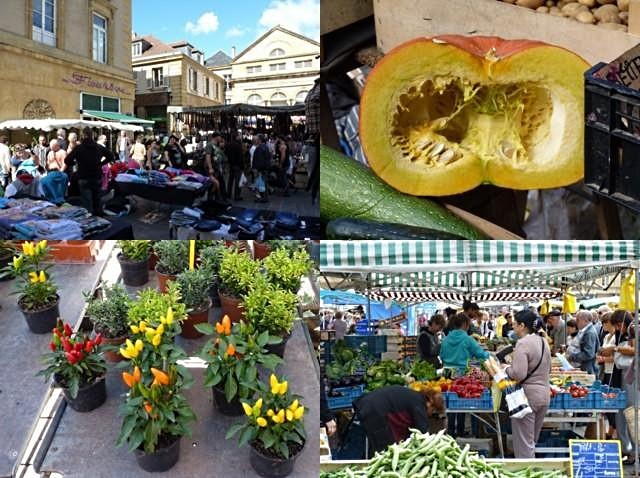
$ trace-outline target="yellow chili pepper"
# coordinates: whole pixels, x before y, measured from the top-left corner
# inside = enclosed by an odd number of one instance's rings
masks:
[[[279,384],[278,394],[280,395],[284,395],[287,391],[288,387],[288,383],[287,381],[283,381],[283,382]]]
[[[167,325],[171,325],[172,324],[174,320],[174,316],[173,311],[171,307],[169,307],[167,311],[166,319],[166,323]]]
[[[44,271],[40,271],[39,278],[39,282],[40,282],[44,283],[46,280],[46,275]]]
[[[294,416],[293,412],[290,411],[292,410],[287,409],[285,413],[287,421],[292,421],[294,420]]]
[[[13,265],[15,269],[19,269],[22,265],[24,258],[23,260],[23,256],[16,256],[14,257],[13,258]]]
[[[23,242],[22,247],[23,253],[27,256],[33,256],[35,252],[34,245],[32,242]]]
[[[304,406],[300,406],[293,412],[294,416],[294,418],[298,420],[302,418],[304,414],[305,408]]]
[[[156,334],[158,334],[162,335],[164,332],[164,326],[165,325],[161,324],[156,328]]]
[[[31,283],[38,283],[38,274],[35,272],[29,272],[29,279]]]
[[[135,334],[138,334],[140,332],[140,328],[138,326],[134,325],[130,325],[130,327],[131,331]]]
[[[143,344],[142,340],[138,339],[135,343],[135,349],[140,352],[141,351],[142,351],[144,347],[144,342]]]
[[[147,325],[145,321],[141,321],[139,324],[139,328],[140,332],[144,333],[146,331]]]
[[[276,424],[280,424],[284,422],[285,420],[285,410],[283,409],[281,409],[278,413],[273,416],[272,419]]]
[[[158,334],[157,334],[153,336],[152,340],[152,344],[154,347],[158,347],[159,346],[161,342],[162,336]]]
[[[262,427],[266,427],[267,426],[267,422],[265,418],[261,417],[258,417],[256,421],[258,425],[258,426]]]
[[[263,404],[263,399],[261,398],[259,398],[254,405],[253,409],[254,411],[256,410],[260,411]]]
[[[295,399],[288,408],[290,410],[293,412],[294,411],[298,408],[299,404],[298,400],[296,399]]]
[[[247,416],[251,416],[253,412],[253,410],[251,406],[249,404],[242,402],[242,404],[244,411]]]
[[[276,394],[276,391],[275,393],[274,390],[275,388],[277,392],[277,389],[279,384],[275,375],[276,374],[271,374],[270,379],[270,385],[272,392],[272,394]]]
[[[267,412],[267,416],[272,417],[275,415],[274,411],[271,409],[270,408]]]

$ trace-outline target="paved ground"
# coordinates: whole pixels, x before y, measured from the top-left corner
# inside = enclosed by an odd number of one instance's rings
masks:
[[[173,206],[150,201],[134,196],[129,196],[135,207],[135,213],[122,219],[133,226],[135,238],[164,239],[169,239],[169,217],[174,210],[183,208],[183,206]],[[271,196],[269,203],[257,203],[249,190],[244,189],[242,201],[231,201],[233,205],[239,207],[291,212],[303,216],[319,217],[319,202],[312,206],[310,193],[303,190],[298,190],[289,197],[284,197],[279,193]],[[149,214],[158,212],[159,220],[151,224],[145,223],[143,219]]]
[[[111,366],[107,375],[108,401],[98,409],[90,413],[78,413],[67,407],[40,471],[58,471],[65,477],[86,477],[88,468],[94,478],[154,476],[141,470],[135,461],[135,457],[124,448],[116,448],[115,443],[120,429],[121,421],[117,413],[126,391],[118,370]],[[192,425],[193,436],[182,439],[180,460],[177,465],[164,475],[179,478],[209,476],[257,477],[249,463],[249,448],[238,449],[234,440],[226,441],[224,437],[228,427],[239,419],[225,417],[213,409],[210,389],[203,389],[203,369],[190,369],[196,381],[193,386],[186,394],[199,420]],[[318,455],[319,445],[318,431],[319,423],[319,379],[314,367],[314,358],[305,329],[298,323],[287,346],[284,364],[279,372],[287,376],[292,390],[307,398],[303,403],[310,408],[304,418],[308,436],[307,444],[295,467],[292,477],[317,477],[319,473]],[[207,339],[184,340],[178,338],[179,342],[189,354],[194,354]],[[219,309],[212,309],[209,321],[214,323],[219,317]],[[155,286],[155,275],[150,273],[151,281],[147,286]]]
[[[40,355],[47,351],[47,345],[51,338],[50,334],[35,335],[29,331],[26,322],[17,306],[17,295],[9,295],[14,289],[14,281],[0,283],[0,468],[0,477],[11,476],[13,468],[25,444],[49,386],[42,377],[34,376],[41,368]],[[90,290],[96,281],[104,264],[100,260],[91,265],[57,265],[51,271],[60,289],[60,312],[64,320],[73,323],[78,319],[85,302],[80,290]]]

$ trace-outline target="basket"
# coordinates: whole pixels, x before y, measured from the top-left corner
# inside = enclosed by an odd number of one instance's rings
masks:
[[[627,400],[626,391],[618,389],[613,388],[609,389],[603,389],[595,393],[595,398],[594,409],[613,409],[617,410],[626,408]],[[617,395],[613,398],[608,398],[603,395],[608,393],[614,393]]]
[[[571,397],[571,395],[567,393],[564,399],[564,408],[568,410],[585,409],[590,409],[594,408],[595,398],[596,395],[602,392],[590,391],[585,397],[579,398],[575,398]]]
[[[565,408],[565,400],[566,396],[570,396],[569,394],[565,393],[561,393],[551,398],[548,410],[561,410]]]
[[[340,394],[340,396],[331,397],[327,395],[327,404],[329,409],[351,408],[353,402],[362,395],[364,394],[364,384],[351,387],[334,388],[332,392],[336,392]]]
[[[594,77],[594,73],[604,67],[605,63],[599,63],[585,73],[585,184],[596,193],[609,198],[639,213],[640,211],[640,134],[640,92],[607,80]]]
[[[490,390],[485,390],[480,398],[461,398],[455,393],[451,392],[447,392],[446,405],[448,409],[459,410],[489,410],[493,411],[493,403]]]

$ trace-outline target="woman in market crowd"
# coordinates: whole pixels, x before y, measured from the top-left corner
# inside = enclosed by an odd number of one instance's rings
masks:
[[[573,317],[566,322],[567,338],[566,345],[560,349],[567,353],[566,354],[567,359],[572,366],[578,368],[579,364],[575,363],[569,358],[573,353],[577,353],[579,351],[578,338],[578,330],[576,321]]]
[[[618,388],[622,388],[627,391],[627,406],[635,406],[634,396],[637,390],[637,385],[634,385],[635,376],[634,372],[635,336],[633,324],[631,324],[632,317],[629,312],[622,310],[617,310],[612,313],[611,318],[620,337],[614,352],[614,369],[612,382],[612,386]],[[616,431],[617,435],[621,442],[622,453],[626,456],[626,463],[631,465],[635,460],[635,452],[634,443],[631,437],[633,432],[628,428],[626,419],[624,415],[624,410],[618,410],[615,417]],[[625,324],[630,324],[626,327],[625,328]]]
[[[182,154],[178,144],[178,137],[172,134],[169,138],[169,140],[164,150],[164,162],[170,167],[180,167],[178,166],[182,161]]]
[[[153,139],[147,141],[146,160],[146,169],[151,170],[156,170],[160,169],[163,163],[163,156],[160,150],[160,147],[157,140]]]
[[[439,335],[445,325],[444,315],[436,314],[428,320],[428,325],[422,328],[418,341],[418,348],[421,359],[433,364],[436,370],[441,368],[442,364],[439,356],[440,352],[440,340]]]
[[[140,133],[136,138],[135,143],[131,146],[130,153],[131,160],[135,162],[135,169],[141,168],[145,161],[146,157],[146,149],[143,143],[143,137]],[[131,167],[132,163],[128,166]]]
[[[30,158],[30,153],[27,152],[26,144],[16,144],[14,147],[14,153],[11,158],[12,174],[12,178],[16,179],[17,172],[20,168],[21,164],[25,161]]]
[[[513,446],[515,458],[535,459],[535,443],[537,442],[550,401],[549,382],[551,367],[551,355],[547,341],[536,333],[535,325],[537,317],[532,310],[524,310],[517,313],[515,319],[514,331],[518,338],[512,359],[512,363],[505,369],[506,374],[512,379],[519,382],[523,388],[533,412],[521,418],[511,418],[513,434]]]
[[[463,313],[458,313],[450,319],[449,324],[450,332],[443,340],[441,345],[440,358],[445,368],[453,369],[456,375],[463,375],[467,366],[467,362],[472,358],[478,359],[483,361],[489,358],[489,353],[481,348],[475,339],[467,334],[470,323],[469,317]],[[465,420],[466,414],[448,414],[448,433],[453,436],[463,436],[465,429]]]
[[[435,413],[442,414],[445,409],[442,395],[437,391],[430,389],[418,392],[404,386],[392,385],[364,394],[354,402],[354,409],[367,435],[371,449],[375,452],[384,450],[390,445],[406,439],[410,434],[409,428],[427,432],[429,428],[428,417]]]
[[[71,132],[68,136],[68,144],[66,149],[66,153],[69,154],[78,146],[78,138],[77,133],[73,132]]]
[[[502,326],[502,331],[501,329],[502,334],[501,336],[505,338],[512,338],[514,334],[513,320],[513,316],[511,312],[507,312],[504,316],[505,321],[503,325]]]

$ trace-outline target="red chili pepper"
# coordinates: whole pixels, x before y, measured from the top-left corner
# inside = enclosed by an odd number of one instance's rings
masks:
[[[74,351],[73,353],[75,353],[79,361],[83,360],[85,357],[85,355],[83,351],[79,351],[79,352]]]
[[[56,336],[61,337],[62,335],[61,331],[56,327],[54,327],[52,332],[56,335]]]
[[[84,346],[84,344],[80,342],[76,342],[78,343],[75,343],[74,350],[79,352],[83,350]]]
[[[90,353],[94,345],[92,341],[90,340],[89,340],[85,343],[84,350],[86,353]]]
[[[64,351],[66,352],[70,352],[73,350],[69,341],[68,338],[64,337],[62,339],[62,343]]]
[[[51,351],[55,352],[57,348],[56,344],[52,342],[49,345],[49,346],[51,350]]]
[[[95,345],[100,345],[102,342],[102,334],[98,333],[100,334],[97,334],[94,340]]]
[[[78,359],[77,357],[74,353],[70,352],[65,352],[65,355],[70,364],[74,365],[75,364],[77,363]]]
[[[69,324],[64,324],[64,332],[67,337],[70,337],[72,334],[72,330]]]

